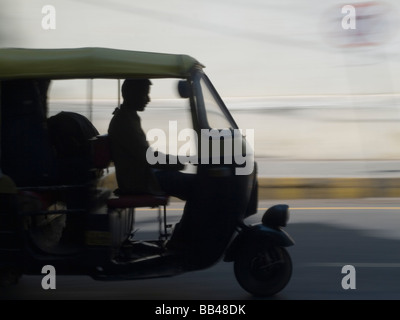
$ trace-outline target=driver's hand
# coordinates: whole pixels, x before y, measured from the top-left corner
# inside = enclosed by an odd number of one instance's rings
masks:
[[[159,164],[159,163],[152,165],[152,167],[157,169],[166,170],[179,171],[184,169],[185,168],[185,164],[180,163],[178,157],[173,155],[167,154],[166,157],[166,164]]]

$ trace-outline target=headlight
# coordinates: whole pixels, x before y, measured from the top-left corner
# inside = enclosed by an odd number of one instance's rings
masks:
[[[267,226],[276,227],[280,226],[284,227],[286,226],[289,219],[289,206],[285,204],[280,204],[272,206],[268,209],[267,209],[262,218],[262,224],[266,225]]]

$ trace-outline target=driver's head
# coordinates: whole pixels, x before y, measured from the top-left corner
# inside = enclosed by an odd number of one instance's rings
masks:
[[[150,91],[151,81],[147,79],[126,79],[122,85],[121,91],[123,99],[123,105],[130,107],[138,111],[143,111],[146,106],[150,101],[149,93]]]

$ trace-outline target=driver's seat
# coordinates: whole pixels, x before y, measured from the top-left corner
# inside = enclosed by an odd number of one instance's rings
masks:
[[[165,195],[137,194],[126,194],[120,195],[114,191],[114,196],[110,198],[106,201],[108,213],[110,213],[116,210],[131,209],[133,213],[135,208],[142,208],[146,207],[151,208],[159,208],[159,212],[160,230],[159,228],[160,239],[167,239],[169,235],[168,230],[169,226],[166,220],[166,207],[169,202],[169,196]],[[99,135],[91,139],[92,151],[92,164],[94,169],[107,169],[110,165],[112,161],[110,142],[107,134]],[[163,217],[161,220],[161,214]]]

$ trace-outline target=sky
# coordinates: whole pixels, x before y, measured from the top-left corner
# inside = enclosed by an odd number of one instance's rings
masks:
[[[395,0],[377,1],[349,1],[341,3],[336,0],[283,0],[279,1],[265,0],[149,0],[145,1],[125,0],[0,0],[0,47],[65,48],[95,46],[144,51],[189,54],[204,64],[206,72],[223,97],[252,97],[314,95],[385,94],[397,94],[400,90],[400,62],[398,58],[400,47],[397,20],[400,10],[399,5]],[[356,29],[344,29],[343,22],[350,12],[341,12],[345,4],[355,7]],[[43,11],[46,5],[54,9],[53,29],[49,27],[49,11]]]

